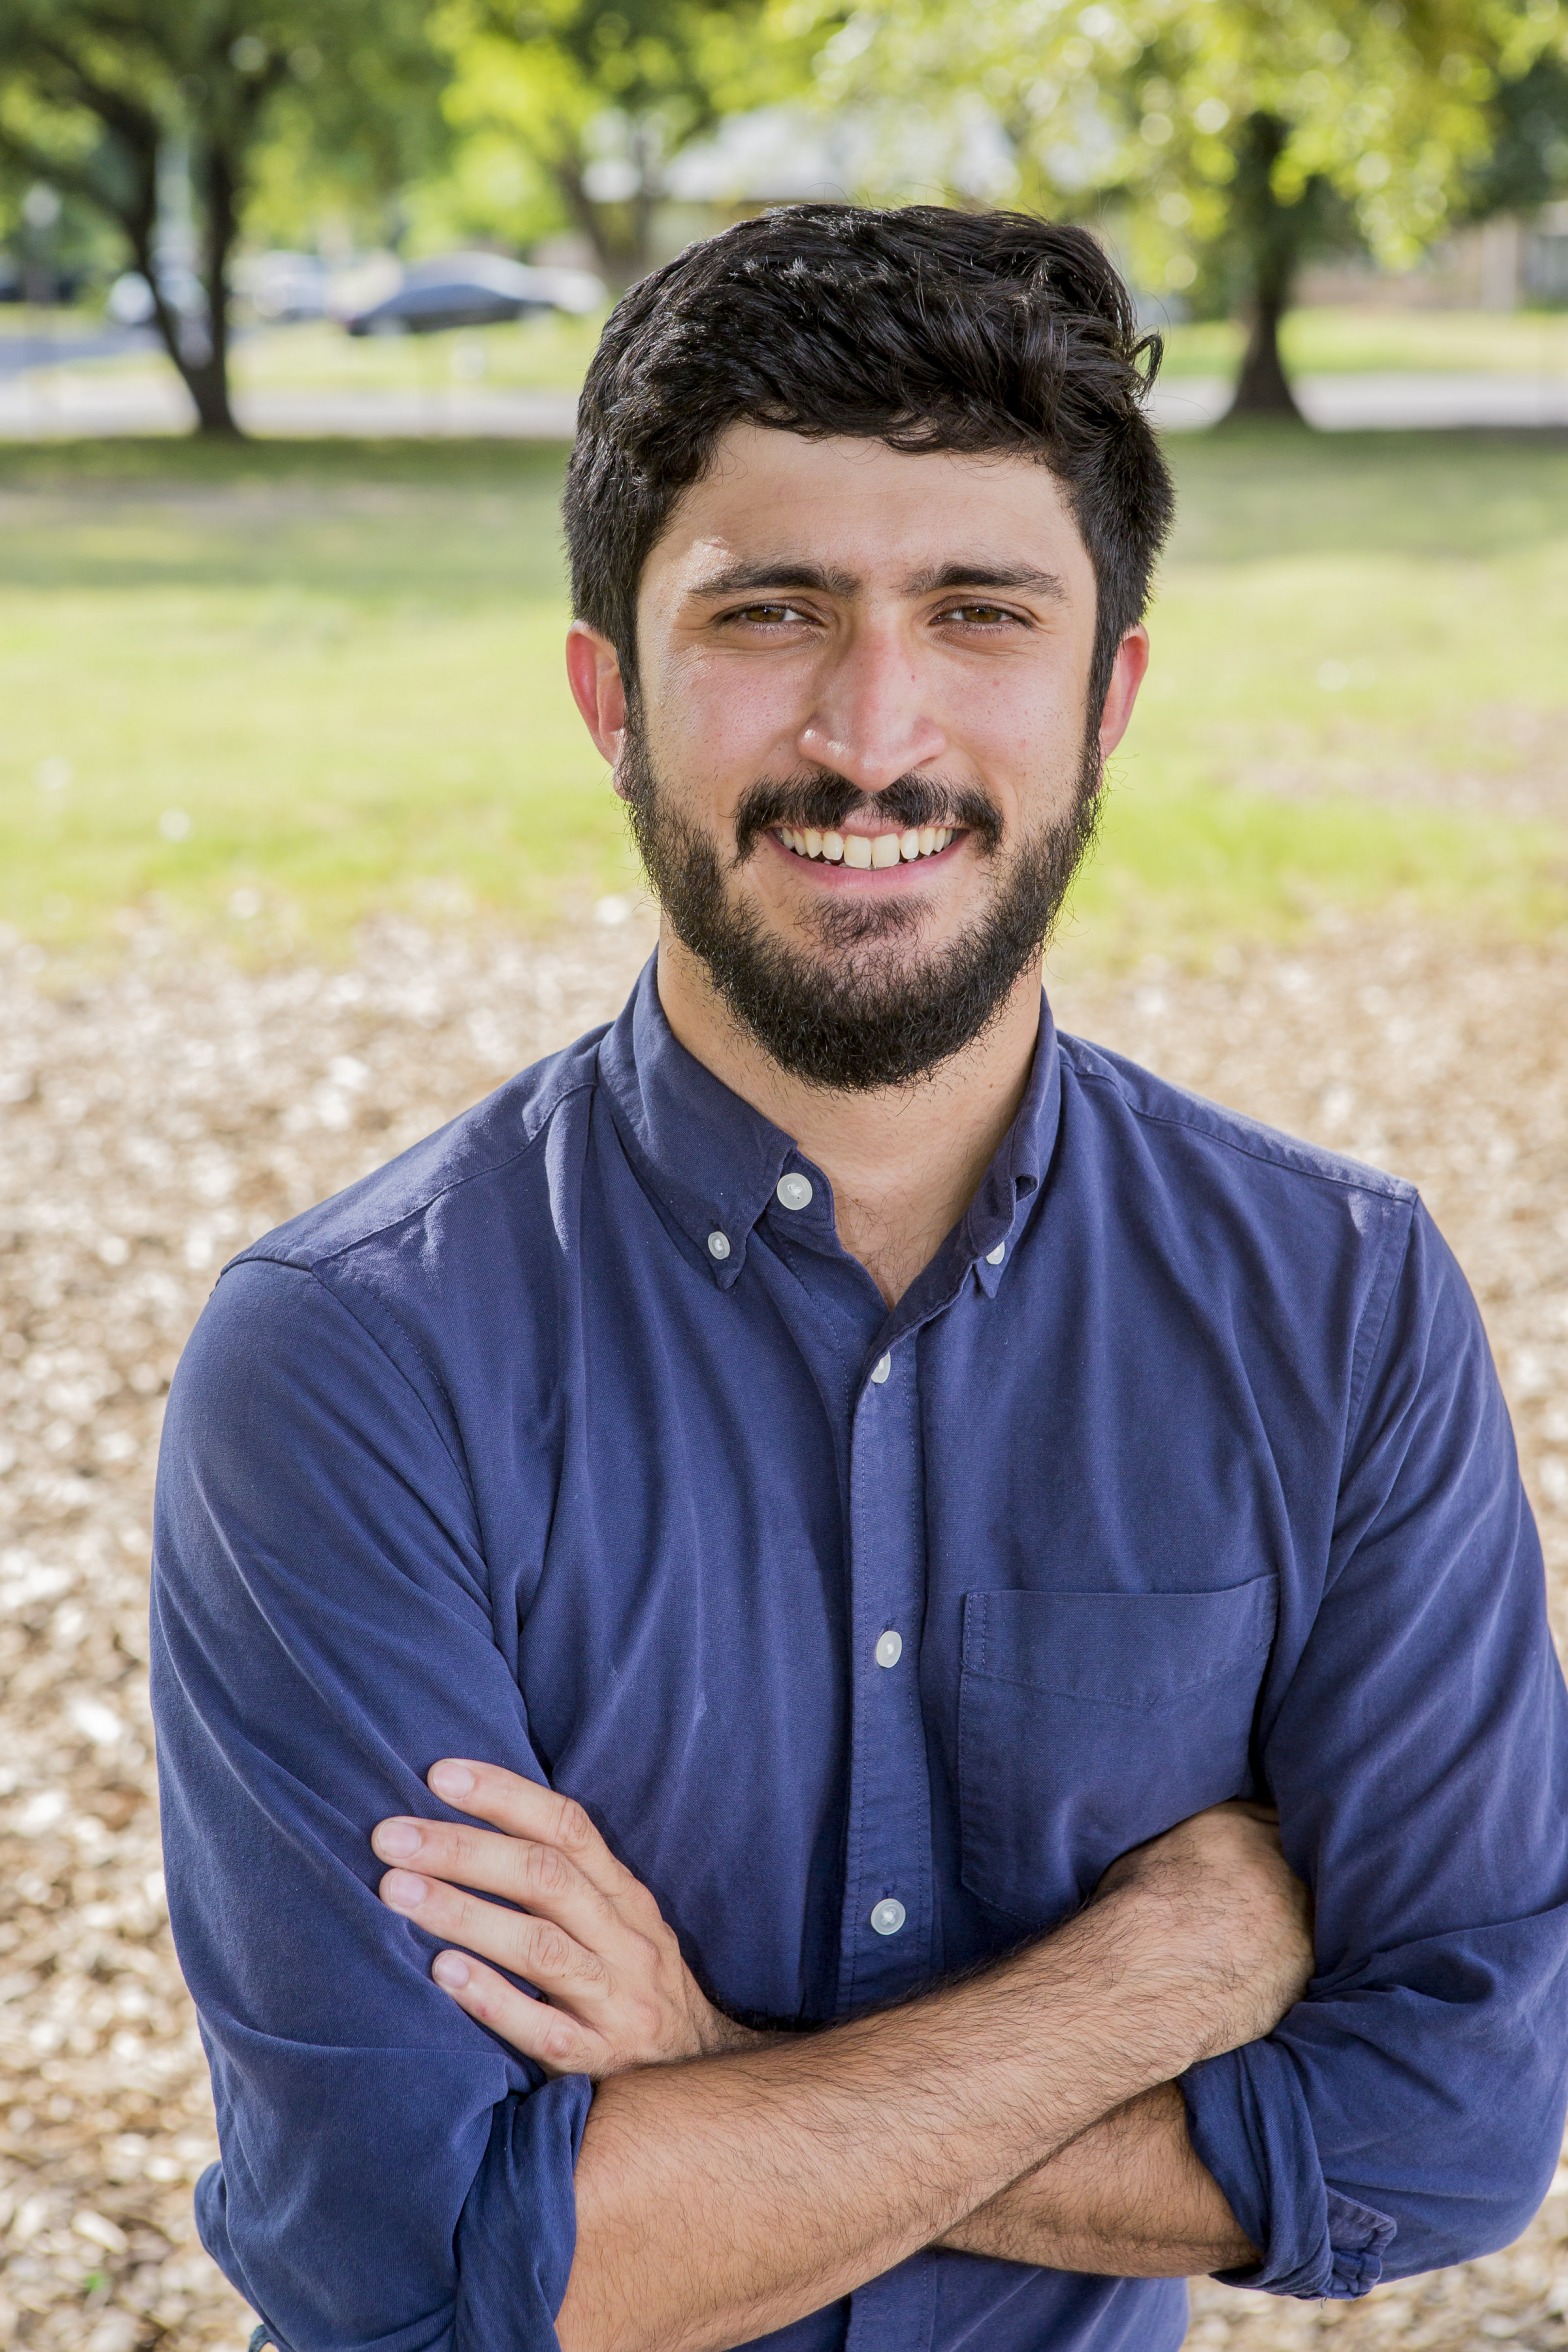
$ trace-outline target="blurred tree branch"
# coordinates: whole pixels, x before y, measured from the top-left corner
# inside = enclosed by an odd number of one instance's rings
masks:
[[[613,286],[626,286],[652,266],[654,221],[671,159],[728,113],[804,86],[814,41],[772,27],[763,0],[472,0],[451,0],[440,21],[441,36],[457,63],[448,114],[460,129],[502,128],[522,144],[556,190],[563,215],[591,245],[601,271]]]
[[[1089,0],[990,0],[861,0],[823,45],[818,82],[825,102],[926,112],[933,172],[948,171],[962,102],[985,104],[1012,146],[1015,200],[1076,218],[1114,217],[1145,284],[1181,295],[1207,272],[1237,279],[1250,334],[1232,413],[1295,413],[1277,337],[1301,264],[1315,246],[1358,239],[1384,265],[1404,266],[1470,208],[1496,134],[1499,97],[1547,57],[1568,55],[1568,14],[1561,0]],[[817,0],[777,0],[796,18]]]
[[[129,262],[147,280],[158,334],[192,397],[201,433],[236,432],[229,391],[230,269],[257,151],[264,140],[286,126],[325,153],[346,143],[364,149],[388,178],[404,168],[413,138],[430,138],[443,69],[427,38],[427,0],[7,0],[0,16],[0,157],[40,179],[72,192],[112,222],[123,237]],[[181,302],[168,251],[167,174],[181,159],[188,174],[200,309]]]

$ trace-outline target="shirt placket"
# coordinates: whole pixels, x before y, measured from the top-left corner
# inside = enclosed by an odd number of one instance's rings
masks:
[[[930,1781],[919,1691],[919,1652],[924,1613],[924,1520],[916,1338],[911,1331],[875,1360],[859,1389],[852,1422],[850,1468],[851,1744],[844,1903],[841,1924],[838,2012],[844,2017],[904,1997],[929,1980],[936,1968]],[[853,2296],[846,2352],[922,2352],[934,2329],[934,2264],[922,2255],[873,2281]]]

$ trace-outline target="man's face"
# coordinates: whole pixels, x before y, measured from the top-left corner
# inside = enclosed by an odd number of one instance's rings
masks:
[[[1033,959],[1090,833],[1105,735],[1085,723],[1096,606],[1094,571],[1057,479],[1029,457],[898,453],[873,440],[818,440],[747,426],[727,434],[707,475],[683,496],[646,565],[638,601],[638,701],[625,725],[609,650],[587,632],[573,651],[573,683],[630,804],[640,845],[673,930],[707,965],[724,998],[783,1065],[821,1083],[860,1087],[900,1081],[946,1058],[981,1030]],[[1107,712],[1112,740],[1126,722],[1146,646],[1136,631],[1120,658]]]

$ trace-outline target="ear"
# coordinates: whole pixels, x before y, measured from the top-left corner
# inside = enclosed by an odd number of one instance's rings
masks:
[[[1141,624],[1126,633],[1118,647],[1098,729],[1099,744],[1102,757],[1109,756],[1122,740],[1132,715],[1138,692],[1148,668],[1151,648],[1147,629]]]
[[[598,750],[613,770],[619,764],[626,723],[626,693],[616,649],[607,637],[580,621],[573,621],[566,642],[566,662],[569,682],[576,705]]]

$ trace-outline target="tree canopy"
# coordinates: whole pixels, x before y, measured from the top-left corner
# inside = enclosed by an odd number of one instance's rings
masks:
[[[427,0],[7,0],[0,22],[0,153],[10,165],[86,201],[120,230],[128,260],[149,282],[158,330],[196,405],[200,427],[212,433],[235,430],[228,393],[229,269],[260,144],[269,136],[289,137],[301,154],[356,157],[357,165],[393,185],[411,168],[413,146],[432,135],[441,68],[426,36]],[[176,166],[190,195],[198,303],[180,300],[167,248],[169,175]]]
[[[1253,324],[1237,405],[1288,408],[1291,396],[1278,358],[1277,328],[1299,266],[1314,244],[1353,235],[1384,265],[1406,265],[1466,209],[1494,135],[1497,96],[1565,38],[1562,0],[1089,0],[995,0],[979,11],[963,0],[863,0],[823,49],[823,91],[830,101],[925,107],[950,176],[965,103],[984,102],[1012,147],[1015,199],[1057,212],[1111,216],[1145,284],[1184,296],[1209,271],[1237,279]]]
[[[646,271],[653,259],[654,221],[669,164],[682,148],[711,129],[723,113],[780,96],[803,80],[807,49],[765,13],[765,0],[473,0],[454,0],[442,23],[457,69],[447,108],[452,123],[469,138],[518,141],[555,193],[562,219],[588,240],[608,281],[622,286]]]

